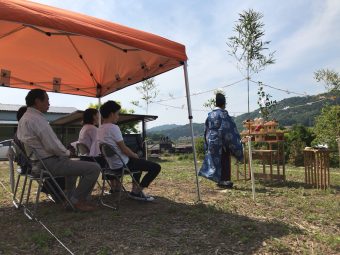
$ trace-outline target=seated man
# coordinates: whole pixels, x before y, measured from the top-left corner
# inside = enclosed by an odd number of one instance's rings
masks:
[[[93,205],[87,201],[87,199],[91,193],[100,172],[100,166],[94,162],[72,161],[67,157],[71,154],[62,144],[59,140],[46,119],[42,113],[46,113],[49,108],[49,98],[45,90],[38,89],[33,89],[27,94],[26,99],[27,111],[20,120],[18,126],[17,135],[19,140],[35,149],[39,156],[41,157],[51,173],[55,176],[66,176],[66,192],[76,209],[83,211],[90,211],[96,209]],[[76,181],[78,176],[82,176],[76,189],[75,187]]]
[[[116,152],[120,155],[124,162],[128,166],[131,171],[146,171],[146,174],[140,183],[141,173],[134,174],[134,179],[139,183],[140,188],[133,182],[132,190],[129,195],[130,198],[138,200],[147,201],[152,201],[155,199],[153,197],[145,195],[142,190],[148,187],[152,181],[156,178],[162,168],[159,164],[139,158],[138,155],[125,145],[120,128],[116,124],[119,118],[120,105],[113,101],[108,101],[100,107],[100,112],[103,119],[103,123],[98,130],[97,137],[99,143],[106,143],[111,145],[115,148]],[[111,158],[109,163],[111,168],[117,169],[122,167],[123,165],[120,159],[116,156]]]

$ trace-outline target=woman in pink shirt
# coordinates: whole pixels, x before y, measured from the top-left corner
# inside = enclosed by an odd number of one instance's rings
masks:
[[[89,156],[97,157],[100,153],[97,141],[97,128],[99,116],[99,114],[98,110],[91,108],[89,108],[84,111],[83,116],[83,126],[81,130],[80,130],[78,142],[81,143],[85,144],[89,150]]]

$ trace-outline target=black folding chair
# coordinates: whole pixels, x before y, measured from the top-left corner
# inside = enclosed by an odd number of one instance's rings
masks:
[[[106,143],[101,143],[100,146],[100,150],[107,162],[108,166],[108,168],[102,168],[102,178],[103,180],[101,193],[100,197],[100,201],[102,205],[116,210],[118,210],[120,205],[122,189],[125,192],[127,192],[123,184],[123,181],[124,175],[130,175],[132,179],[132,182],[139,186],[137,187],[141,190],[138,183],[135,179],[133,175],[134,174],[140,172],[132,172],[127,166],[124,162],[120,155],[116,152],[115,148],[111,145]],[[117,201],[116,206],[112,206],[108,204],[106,204],[103,200],[104,196],[105,184],[107,182],[112,190],[113,190],[113,188],[110,182],[110,177],[111,177],[115,178],[118,182],[120,187]],[[122,163],[122,167],[117,169],[110,166],[110,159],[113,157],[117,157]]]
[[[25,215],[30,219],[36,218],[38,205],[40,197],[40,194],[43,183],[46,183],[48,187],[57,197],[60,201],[64,200],[73,211],[76,211],[73,205],[69,199],[59,185],[55,178],[58,178],[58,176],[53,176],[42,159],[37,153],[35,149],[26,144],[24,144],[26,154],[31,166],[32,166],[31,171],[27,176],[29,180],[25,206],[24,211]],[[37,192],[34,203],[32,212],[29,208],[29,200],[33,181],[36,181],[38,184]]]
[[[81,157],[84,156],[89,156],[90,150],[84,143],[80,143],[80,142],[76,144],[76,150],[77,156]]]
[[[10,160],[12,160],[17,163],[18,168],[17,169],[17,178],[13,193],[12,203],[18,210],[22,205],[23,197],[25,192],[28,176],[31,172],[32,167],[28,158],[22,148],[23,145],[19,144],[13,140],[11,143],[11,149],[12,149],[11,153],[13,153]],[[17,198],[18,189],[21,177],[25,178],[24,179],[23,185],[21,190],[20,199]]]

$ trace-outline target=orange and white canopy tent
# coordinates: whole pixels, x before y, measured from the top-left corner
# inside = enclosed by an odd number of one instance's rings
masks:
[[[101,97],[125,87],[180,66],[187,60],[185,46],[180,44],[152,34],[88,16],[27,1],[18,1],[0,0],[0,50],[1,86],[30,89],[34,87],[39,87],[49,91],[95,97]]]
[[[187,58],[184,45],[169,40],[156,35],[78,13],[73,12],[32,2],[19,0],[0,0],[0,86],[28,89],[39,88],[52,92],[79,95],[100,98],[118,90],[183,65],[187,99],[189,122],[191,127],[195,166],[198,199],[200,200],[197,172],[196,154],[193,133],[191,104],[187,68]]]

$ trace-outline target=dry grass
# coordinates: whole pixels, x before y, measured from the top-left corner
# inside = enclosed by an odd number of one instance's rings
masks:
[[[275,254],[340,254],[340,233],[339,196],[340,174],[339,169],[333,169],[331,177],[332,188],[325,191],[306,188],[303,183],[303,168],[288,168],[286,183],[256,183],[257,194],[256,203],[252,201],[250,182],[236,182],[234,190],[221,190],[211,182],[200,178],[202,203],[195,203],[196,195],[193,165],[191,161],[182,157],[168,157],[161,160],[162,172],[150,188],[148,192],[156,196],[157,200],[152,203],[145,203],[124,199],[118,212],[103,208],[93,213],[75,213],[67,212],[47,200],[41,203],[40,211],[41,219],[75,254]],[[27,220],[21,210],[14,210],[9,194],[0,186],[0,254],[68,254],[38,223]],[[0,180],[9,188],[7,163],[0,161]]]

